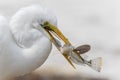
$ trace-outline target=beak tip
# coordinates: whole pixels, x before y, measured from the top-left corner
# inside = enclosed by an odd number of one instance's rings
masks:
[[[76,69],[72,62],[71,61],[68,55],[67,54],[63,54],[63,55],[70,65],[75,69]]]

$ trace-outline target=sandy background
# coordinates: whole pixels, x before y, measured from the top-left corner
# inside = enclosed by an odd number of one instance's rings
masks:
[[[84,44],[90,44],[92,48],[90,52],[87,53],[91,59],[99,56],[103,57],[103,65],[101,73],[98,73],[89,68],[90,67],[80,66],[76,65],[77,69],[78,70],[74,70],[65,60],[62,55],[58,52],[56,48],[53,47],[53,49],[49,57],[46,61],[43,66],[42,65],[39,69],[35,70],[40,73],[42,72],[49,73],[49,72],[55,74],[71,74],[86,75],[98,77],[103,78],[108,78],[112,80],[120,80],[120,32],[120,1],[118,0],[0,0],[0,13],[7,17],[9,19],[16,11],[22,7],[27,6],[33,4],[41,4],[46,6],[53,10],[56,15],[58,18],[58,25],[59,29],[63,32],[72,43],[75,47],[76,46]]]

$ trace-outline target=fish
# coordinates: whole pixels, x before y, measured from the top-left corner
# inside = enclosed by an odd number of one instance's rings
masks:
[[[98,57],[94,59],[89,60],[89,61],[82,57],[81,54],[84,54],[88,52],[88,50],[89,52],[91,48],[90,45],[87,44],[79,46],[75,48],[76,47],[72,46],[72,45],[68,40],[68,43],[64,43],[64,45],[62,45],[60,41],[54,37],[52,37],[53,39],[53,43],[56,47],[67,60],[72,66],[75,70],[76,68],[73,63],[78,64],[76,65],[81,65],[79,64],[83,65],[87,65],[93,69],[94,70],[98,72],[102,71],[101,70],[102,64],[102,57]]]
[[[90,50],[90,45],[82,45],[76,48],[75,48],[72,46],[68,45],[64,45],[62,48],[62,53],[67,53],[68,56],[69,54],[69,59],[74,63],[80,65],[84,65],[85,64],[92,68],[94,70],[98,72],[102,71],[101,70],[102,62],[102,57],[98,57],[94,59],[89,60],[89,61],[82,57],[81,54],[84,54]]]

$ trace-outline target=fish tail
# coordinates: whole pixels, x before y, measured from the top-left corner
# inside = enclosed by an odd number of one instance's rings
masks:
[[[100,57],[90,60],[90,62],[89,66],[93,69],[99,72],[101,71],[102,62],[102,58]]]

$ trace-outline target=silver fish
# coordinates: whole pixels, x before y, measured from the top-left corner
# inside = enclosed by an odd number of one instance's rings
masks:
[[[62,48],[62,50],[63,48],[62,53],[67,53],[69,55],[69,59],[76,64],[80,64],[78,65],[83,64],[84,65],[85,64],[92,68],[93,69],[99,72],[100,72],[102,64],[102,58],[100,57],[93,59],[92,59],[89,61],[88,61],[84,58],[81,56],[79,55],[82,54],[83,54],[89,51],[90,50],[90,46],[88,45],[84,45],[77,47],[77,49],[72,46],[68,45],[64,45]],[[88,48],[88,46],[89,46],[89,47]],[[78,50],[78,48],[79,48],[79,49]],[[79,50],[80,50],[80,51],[79,52]]]
[[[85,64],[92,68],[93,69],[99,72],[100,72],[102,64],[102,58],[100,57],[93,59],[92,59],[88,61],[80,55],[83,54],[89,51],[90,50],[90,46],[88,45],[83,45],[76,48],[71,45],[71,43],[66,39],[68,38],[65,38],[66,40],[65,44],[62,46],[62,45],[59,40],[58,40],[53,36],[51,35],[53,39],[53,43],[56,47],[63,55],[66,59],[72,66],[74,69],[75,67],[73,63],[80,64]]]

